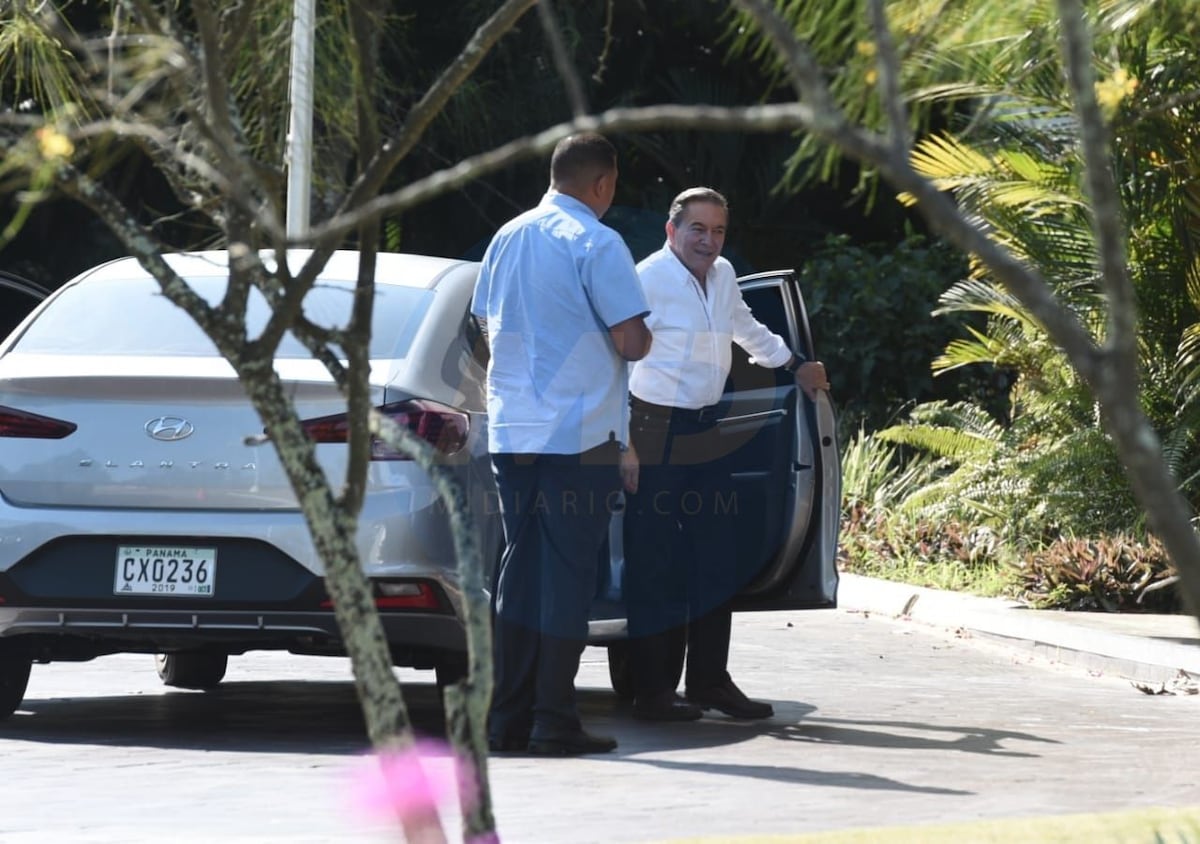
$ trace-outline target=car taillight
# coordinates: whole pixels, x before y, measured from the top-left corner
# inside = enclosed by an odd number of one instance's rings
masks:
[[[408,400],[381,406],[378,410],[446,455],[455,454],[466,445],[470,428],[470,419],[466,413],[430,400]],[[303,425],[310,438],[316,443],[346,443],[349,427],[345,413],[305,421]],[[372,438],[371,460],[409,460],[409,456],[393,449],[380,439]]]
[[[374,601],[378,609],[441,610],[442,606],[438,592],[429,584],[422,582],[400,581],[375,581],[374,586]],[[327,597],[320,602],[321,609],[331,609],[333,605],[332,600]]]
[[[0,437],[48,439],[61,439],[73,433],[77,428],[76,424],[6,407],[0,407]]]

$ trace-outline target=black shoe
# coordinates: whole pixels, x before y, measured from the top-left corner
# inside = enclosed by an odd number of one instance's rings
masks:
[[[686,690],[686,700],[705,710],[718,710],[731,717],[741,719],[763,719],[772,717],[774,713],[773,708],[770,704],[751,700],[730,680],[702,690]]]
[[[497,753],[511,753],[524,752],[528,749],[529,740],[529,736],[505,736],[495,737],[489,736],[488,741],[488,748],[490,752]]]
[[[690,721],[700,719],[703,714],[702,710],[697,706],[681,699],[672,692],[665,692],[660,694],[646,698],[638,697],[635,701],[632,708],[633,717],[638,720],[663,722]]]
[[[529,754],[549,756],[572,756],[605,753],[616,749],[617,741],[610,737],[593,735],[581,729],[574,732],[544,736],[530,737],[527,748]]]

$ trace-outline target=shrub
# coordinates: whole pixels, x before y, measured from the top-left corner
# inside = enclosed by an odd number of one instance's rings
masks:
[[[1180,609],[1177,591],[1170,586],[1174,573],[1164,548],[1154,536],[1144,542],[1121,533],[1089,539],[1061,538],[1030,555],[1018,568],[1023,597],[1035,606],[1081,610],[1174,612]]]
[[[1005,551],[994,532],[987,528],[949,521],[914,520],[869,509],[860,503],[850,507],[843,521],[840,538],[839,563],[840,570],[925,586],[994,595],[1010,591],[1012,566],[1005,564]]]
[[[903,407],[939,398],[975,398],[988,405],[998,392],[990,369],[975,366],[934,379],[929,365],[951,339],[962,335],[964,323],[975,318],[958,314],[935,318],[931,315],[942,293],[967,273],[966,260],[948,245],[913,237],[897,245],[856,245],[842,235],[828,237],[805,262],[800,277],[816,347],[829,372],[844,431],[874,430],[892,422]]]

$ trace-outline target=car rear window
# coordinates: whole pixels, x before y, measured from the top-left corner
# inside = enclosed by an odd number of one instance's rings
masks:
[[[0,275],[0,340],[17,326],[26,315],[45,297],[46,293],[32,284]]]
[[[155,281],[148,279],[109,279],[90,283],[86,281],[63,290],[17,340],[14,349],[26,353],[137,356],[218,356],[214,345],[188,314],[164,297]],[[425,289],[386,285],[376,285],[370,356],[374,358],[404,358],[432,300],[433,293]],[[325,328],[344,328],[351,313],[354,286],[352,282],[321,280],[305,299],[304,312],[310,321]],[[248,336],[253,339],[261,332],[271,312],[260,292],[252,289],[247,312]],[[207,302],[217,303],[225,292],[225,277],[190,279],[189,283]],[[309,352],[289,331],[279,346],[278,358],[310,358]]]

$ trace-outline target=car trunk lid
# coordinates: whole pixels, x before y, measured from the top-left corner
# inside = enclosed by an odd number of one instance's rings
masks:
[[[0,436],[0,494],[16,505],[177,509],[291,509],[297,506],[290,484],[260,421],[229,364],[218,358],[148,358],[10,354],[3,359],[4,392],[0,393],[0,406],[75,425],[75,430],[59,440]],[[344,412],[345,402],[316,361],[279,361],[286,389],[304,419]],[[317,451],[333,485],[339,485],[344,469],[345,446],[321,445]]]

